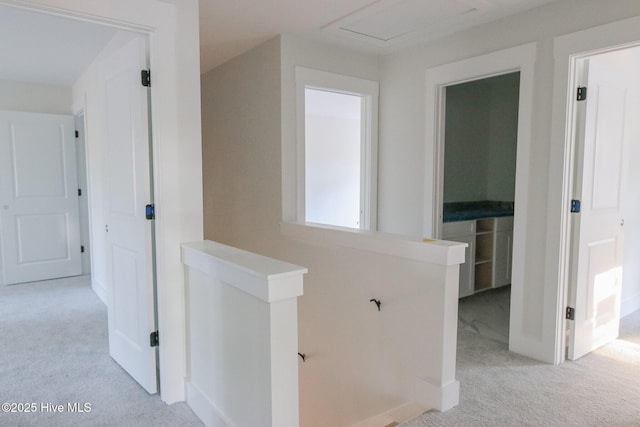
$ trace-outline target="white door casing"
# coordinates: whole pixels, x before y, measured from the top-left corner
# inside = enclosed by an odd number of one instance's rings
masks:
[[[575,193],[581,202],[580,213],[573,213],[572,266],[570,276],[569,304],[575,308],[575,320],[569,322],[568,358],[574,360],[617,338],[620,318],[620,300],[622,281],[623,243],[623,221],[621,209],[626,130],[628,118],[627,111],[627,98],[631,84],[626,74],[594,59],[585,59],[582,81],[587,83],[587,99],[578,106],[576,124],[576,166]]]
[[[427,70],[426,77],[426,137],[425,152],[427,156],[424,164],[433,164],[433,175],[425,177],[426,181],[424,197],[424,236],[434,236],[438,239],[442,234],[442,199],[444,156],[443,146],[444,136],[444,87],[449,85],[520,70],[520,86],[518,116],[517,156],[516,165],[516,188],[514,214],[511,302],[509,326],[509,350],[540,360],[547,359],[547,348],[554,348],[548,338],[533,332],[532,304],[542,307],[543,301],[532,300],[526,293],[531,284],[526,271],[531,267],[526,254],[526,241],[531,237],[527,226],[531,210],[528,202],[530,182],[530,155],[532,144],[532,130],[533,102],[535,97],[534,80],[537,49],[536,43],[530,43],[525,45],[519,46],[440,66]]]
[[[4,284],[12,284],[63,277],[81,275],[81,262],[76,163],[76,153],[73,116],[3,111],[0,115],[0,225],[2,248]]]
[[[101,68],[106,108],[105,124],[106,136],[106,202],[107,280],[109,288],[108,313],[110,355],[151,394],[157,392],[156,349],[150,346],[149,335],[155,329],[152,221],[146,220],[145,205],[152,203],[147,89],[141,85],[140,71],[146,68],[146,41],[140,37],[132,40],[104,60]]]

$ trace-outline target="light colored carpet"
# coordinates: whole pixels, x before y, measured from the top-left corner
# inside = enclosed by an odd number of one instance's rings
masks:
[[[448,426],[491,427],[510,426],[640,426],[640,310],[622,319],[620,339],[574,362],[568,361],[559,366],[544,364],[509,352],[505,334],[504,317],[505,293],[479,295],[477,300],[463,301],[460,306],[457,377],[461,383],[460,405],[444,413],[429,412],[400,425],[404,427]],[[494,313],[481,312],[479,299],[498,298],[488,309]]]
[[[0,287],[0,402],[36,403],[39,410],[35,413],[17,414],[0,412],[0,426],[69,426],[145,426],[174,427],[203,425],[185,404],[165,405],[157,395],[150,396],[108,356],[106,309],[89,287],[87,277]],[[507,352],[504,318],[508,319],[508,290],[483,294],[461,303],[458,348],[458,378],[461,382],[461,404],[446,413],[430,412],[400,426],[405,427],[446,426],[480,427],[485,426],[640,426],[640,311],[623,319],[620,340],[575,362],[567,362],[558,367],[544,364]],[[90,413],[48,413],[40,410],[40,404],[64,404],[70,403],[91,403]],[[495,304],[490,313],[481,308],[491,299]]]
[[[0,426],[155,426],[166,427],[203,425],[186,404],[165,405],[156,394],[151,396],[143,389],[110,358],[108,352],[106,308],[90,288],[87,276],[75,278],[0,287],[0,402],[37,403],[36,413],[0,413]],[[90,412],[69,414],[67,403],[90,403]],[[49,403],[64,406],[64,412],[52,413],[41,409]]]

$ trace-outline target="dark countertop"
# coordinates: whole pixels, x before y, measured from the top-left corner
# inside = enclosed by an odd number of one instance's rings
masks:
[[[444,203],[443,208],[443,222],[453,222],[470,220],[483,218],[494,217],[513,216],[514,212],[514,206],[513,202],[488,201],[475,201],[471,202],[456,202]]]

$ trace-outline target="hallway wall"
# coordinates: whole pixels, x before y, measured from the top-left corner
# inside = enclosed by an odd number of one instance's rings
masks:
[[[455,328],[445,331],[444,320],[448,314],[455,319],[457,283],[457,266],[435,264],[348,247],[348,236],[339,242],[331,238],[313,240],[287,235],[280,229],[283,218],[293,220],[287,199],[296,185],[284,163],[295,160],[295,93],[294,66],[298,65],[375,79],[378,61],[375,57],[339,50],[303,40],[285,37],[274,39],[206,73],[202,79],[204,192],[205,196],[205,238],[307,267],[310,272],[304,276],[304,295],[298,299],[299,327],[299,351],[306,354],[306,361],[299,364],[301,425],[306,427],[351,426],[368,418],[409,405],[417,396],[417,384],[432,384],[435,395],[456,387],[451,369],[455,357],[444,351],[444,347],[455,349]],[[384,306],[379,312],[370,298],[379,298]],[[399,237],[381,236],[380,246]],[[325,230],[315,229],[321,237]],[[378,419],[377,425],[389,424]],[[414,244],[422,246],[421,239]]]

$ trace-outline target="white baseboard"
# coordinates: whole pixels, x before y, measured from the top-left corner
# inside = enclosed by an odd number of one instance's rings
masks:
[[[195,385],[188,381],[186,385],[186,401],[188,405],[203,423],[208,427],[234,427],[233,423],[217,409],[216,405]]]
[[[91,279],[91,287],[94,292],[105,305],[106,306],[108,305],[107,301],[108,301],[106,288],[100,281],[93,277]]]
[[[458,405],[459,401],[460,383],[456,380],[450,382],[444,385],[437,385],[424,378],[418,377],[416,380],[416,401],[420,404],[428,408],[432,408],[442,412],[452,408]]]
[[[401,423],[414,418],[424,413],[428,409],[414,402],[410,402],[378,415],[376,416],[349,426],[352,427],[379,427],[386,426],[394,422]]]
[[[640,293],[632,297],[628,298],[621,302],[621,309],[620,316],[623,317],[632,313],[640,309]]]

